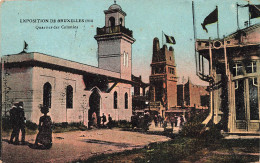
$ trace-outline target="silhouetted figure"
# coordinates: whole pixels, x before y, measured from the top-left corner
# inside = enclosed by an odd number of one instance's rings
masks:
[[[18,107],[19,107],[18,103],[14,103],[14,104],[10,110],[10,122],[13,130],[10,138],[9,143],[19,144],[19,126],[18,122],[19,124],[18,118],[19,120],[19,114],[18,110],[19,112]],[[13,140],[15,137],[15,142],[13,142]]]
[[[175,114],[174,118],[175,116],[175,127],[177,127],[178,119],[178,118]]]
[[[158,119],[160,126],[161,128],[163,124],[163,120],[164,121],[162,116],[160,114],[158,115]]]
[[[175,113],[173,117],[172,115],[170,118],[171,127],[173,128],[175,126],[176,120],[176,116]]]
[[[149,128],[150,116],[148,112],[147,111],[144,115],[143,131],[144,130],[145,131],[149,130]]]
[[[166,130],[168,121],[168,117],[165,116],[165,118],[163,124],[164,132]]]
[[[183,126],[185,121],[183,116],[181,114],[180,121],[180,126],[182,127]]]
[[[154,117],[155,128],[156,127],[158,127],[158,118],[156,114]]]
[[[52,146],[52,126],[51,117],[46,114],[49,112],[49,108],[45,106],[40,106],[41,111],[44,115],[40,117],[39,124],[39,131],[36,138],[35,145],[37,147],[43,149],[50,149]],[[40,143],[41,145],[38,144]]]
[[[112,127],[112,118],[109,113],[108,118],[108,124],[107,124],[109,129],[113,128]]]
[[[97,117],[96,112],[93,112],[92,117],[92,122],[94,127],[97,127]]]
[[[21,140],[22,144],[25,144],[25,125],[26,121],[23,105],[24,105],[22,101],[20,101],[18,105],[18,123],[17,121],[18,126],[19,130],[18,128],[18,132],[17,136],[19,137],[19,133],[21,129],[22,136],[22,139]]]
[[[131,121],[132,129],[135,129],[133,128],[138,127],[138,118],[139,118],[137,114],[136,115],[135,111],[131,117]]]
[[[105,125],[106,120],[107,122],[106,115],[105,117],[104,112],[102,116],[102,120],[103,128]]]

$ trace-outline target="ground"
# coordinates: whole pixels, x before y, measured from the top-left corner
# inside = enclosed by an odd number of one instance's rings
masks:
[[[59,162],[98,162],[102,163],[113,162],[167,162],[171,163],[174,162],[187,163],[198,162],[196,163],[219,162],[254,162],[259,161],[260,151],[260,136],[253,137],[247,136],[246,139],[240,139],[240,137],[227,137],[230,139],[222,139],[205,141],[205,138],[195,138],[183,137],[179,133],[179,128],[174,128],[173,134],[166,134],[163,132],[163,128],[155,127],[153,123],[148,132],[145,133],[139,130],[131,131],[129,128],[128,131],[117,128],[111,130],[107,129],[68,132],[62,133],[53,133],[53,147],[49,150],[31,149],[28,145],[16,145],[8,144],[9,136],[4,136],[3,141],[3,162],[20,162]],[[26,140],[29,143],[34,143],[36,135],[35,134],[26,136]],[[164,136],[157,134],[162,134],[170,136],[171,138]]]
[[[154,142],[167,141],[171,139],[165,136],[143,134],[138,132],[121,131],[118,129],[103,129],[99,130],[79,131],[61,133],[57,133],[53,134],[53,147],[49,150],[30,149],[28,145],[16,145],[8,144],[9,137],[3,137],[3,150],[2,157],[3,162],[13,163],[20,162],[18,163],[27,162],[53,162],[57,163],[62,162],[70,162],[79,159],[85,160],[92,156],[97,155],[104,153],[109,153],[120,152],[126,150],[130,150],[136,148],[142,148],[147,145]],[[36,135],[28,135],[25,140],[29,143],[34,143]]]

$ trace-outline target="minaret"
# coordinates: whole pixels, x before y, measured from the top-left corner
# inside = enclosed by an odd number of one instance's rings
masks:
[[[174,56],[174,49],[170,46],[169,50],[165,44],[161,49],[159,45],[159,40],[158,38],[154,38],[153,43],[153,56],[151,65],[150,88],[150,96],[151,94],[150,101],[153,102],[158,102],[160,101],[166,109],[177,106],[177,78],[175,61]]]
[[[122,79],[131,80],[132,68],[132,45],[135,40],[133,37],[133,32],[127,28],[125,28],[125,18],[126,14],[119,5],[115,3],[108,8],[109,9],[104,11],[105,15],[105,26],[102,28],[97,28],[97,33],[95,37],[93,37],[97,40],[98,46],[98,68],[105,69],[111,71],[120,73]]]

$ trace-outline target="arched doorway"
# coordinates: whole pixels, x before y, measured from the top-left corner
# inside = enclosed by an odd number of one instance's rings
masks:
[[[90,96],[89,100],[89,104],[90,108],[88,112],[88,119],[89,121],[88,126],[91,127],[98,127],[100,123],[100,98],[101,98],[99,93],[97,89],[95,88]]]

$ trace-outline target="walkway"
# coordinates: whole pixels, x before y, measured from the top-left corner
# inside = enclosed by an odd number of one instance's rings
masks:
[[[53,147],[49,150],[30,149],[27,145],[16,145],[8,144],[7,141],[10,137],[3,137],[3,162],[13,163],[20,162],[18,163],[27,162],[35,162],[39,163],[44,162],[53,162],[57,163],[62,162],[70,162],[74,160],[82,159],[86,159],[94,155],[105,153],[109,153],[120,152],[126,150],[130,150],[136,148],[143,148],[144,146],[154,142],[167,141],[171,139],[166,136],[142,134],[143,133],[125,131],[121,131],[118,129],[108,130],[110,129],[105,129],[101,130],[79,131],[74,132],[60,133],[53,134]],[[36,135],[30,135],[25,138],[30,143],[34,143]]]

